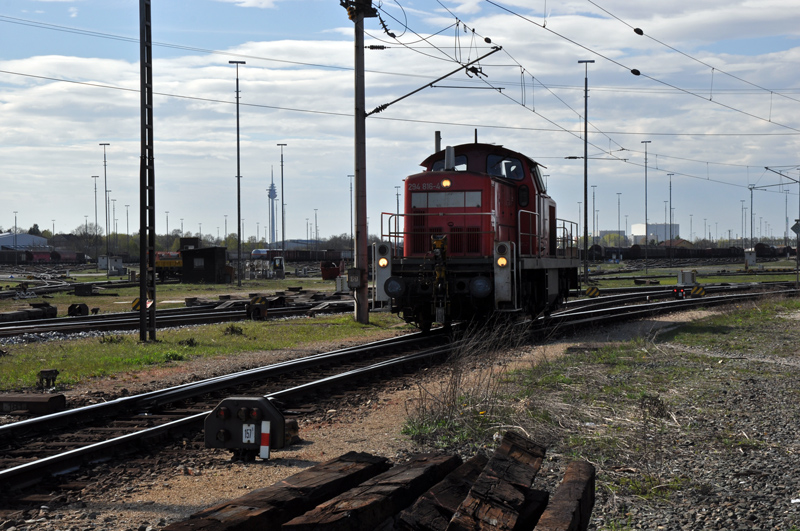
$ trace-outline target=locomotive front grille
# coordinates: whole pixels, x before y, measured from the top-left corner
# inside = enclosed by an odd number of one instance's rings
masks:
[[[480,227],[453,227],[450,229],[449,250],[451,254],[480,254]]]

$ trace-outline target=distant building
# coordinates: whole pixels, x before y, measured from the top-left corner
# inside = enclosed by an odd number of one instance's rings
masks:
[[[677,239],[680,234],[680,224],[664,224],[652,223],[647,225],[648,236],[647,241],[651,241],[660,242],[670,240],[670,226],[672,239]],[[645,224],[631,224],[631,237],[634,244],[645,244],[644,234],[645,230]]]
[[[14,234],[9,232],[0,234],[0,249],[12,250],[16,248],[20,250],[27,250],[35,248],[39,249],[48,248],[48,241],[45,237],[36,236],[25,233]]]

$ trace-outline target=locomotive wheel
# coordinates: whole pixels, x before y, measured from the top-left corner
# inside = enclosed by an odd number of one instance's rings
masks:
[[[430,331],[432,327],[432,321],[429,319],[423,319],[425,320],[421,320],[418,324],[420,331],[424,334],[428,334]]]

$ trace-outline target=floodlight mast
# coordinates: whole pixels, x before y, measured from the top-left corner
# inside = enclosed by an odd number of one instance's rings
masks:
[[[584,114],[584,194],[584,255],[583,259],[584,271],[584,283],[588,286],[588,64],[596,62],[593,60],[579,60],[578,63],[585,65],[585,81]]]

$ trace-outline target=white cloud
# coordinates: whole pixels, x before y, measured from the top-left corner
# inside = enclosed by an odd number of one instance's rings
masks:
[[[216,0],[227,3],[232,3],[239,7],[271,8],[275,7],[276,3],[280,0]]]
[[[778,123],[800,130],[798,102],[779,96],[781,90],[797,100],[799,47],[749,54],[721,47],[720,41],[765,37],[774,28],[796,37],[799,20],[785,2],[758,3],[703,0],[647,6],[613,0],[602,6],[658,39],[715,66],[712,93],[712,70],[645,37],[585,2],[547,2],[549,29],[589,48],[584,48],[482,1],[445,2],[466,24],[505,49],[481,63],[490,86],[458,73],[368,119],[367,169],[371,227],[376,233],[382,212],[395,212],[395,187],[432,151],[434,131],[441,130],[446,144],[471,142],[477,127],[479,139],[522,151],[548,166],[550,191],[567,218],[573,219],[582,195],[583,161],[563,158],[582,154],[583,68],[578,59],[596,59],[589,67],[590,154],[613,150],[624,162],[599,155],[590,161],[590,178],[596,189],[601,228],[616,227],[616,192],[622,192],[622,215],[629,214],[631,223],[643,220],[643,140],[649,140],[650,220],[660,221],[668,194],[667,173],[673,173],[673,204],[684,233],[688,233],[688,215],[695,214],[694,232],[704,217],[736,232],[740,222],[739,200],[750,196],[746,186],[762,178],[763,166],[797,163],[798,137]],[[275,40],[248,34],[223,48],[248,57],[240,69],[243,214],[251,231],[259,219],[263,234],[270,169],[279,177],[279,142],[289,145],[284,149],[288,236],[305,237],[304,222],[317,207],[322,235],[349,231],[348,191],[353,157],[353,28],[339,18],[311,37],[298,30],[295,40]],[[103,172],[101,142],[108,142],[108,186],[121,204],[135,204],[138,196],[139,132],[139,93],[0,73],[0,153],[5,197],[20,207],[20,226],[57,218],[57,226],[75,227],[94,211],[93,176]],[[186,52],[181,56],[156,48],[155,92],[203,98],[191,99],[155,95],[156,178],[159,210],[170,210],[171,229],[184,217],[186,230],[213,232],[235,213],[235,72],[224,56]],[[105,40],[73,53],[64,47],[68,40],[58,33],[49,52],[0,62],[0,70],[139,89],[139,61],[100,58]],[[404,95],[455,68],[454,63],[422,56],[420,38],[408,32],[402,39],[410,46],[367,51],[367,106],[369,110]],[[436,3],[418,0],[407,10],[410,26],[424,35],[451,24],[453,18]],[[488,51],[487,44],[450,30],[431,40],[450,55],[459,41],[463,58]],[[783,199],[764,192],[755,198],[756,210],[782,231]],[[540,22],[544,4],[501,2]],[[762,91],[719,73],[719,68],[777,92]],[[237,6],[270,8],[276,1],[229,1]],[[521,75],[516,60],[526,68],[526,107],[521,106]],[[266,60],[276,58],[340,68],[312,67]],[[286,2],[280,15],[287,26],[294,20]],[[629,74],[628,67],[637,67],[657,81]],[[381,34],[377,21],[367,21],[371,33]],[[209,33],[206,48],[218,48]],[[680,92],[658,81],[687,90]]]

